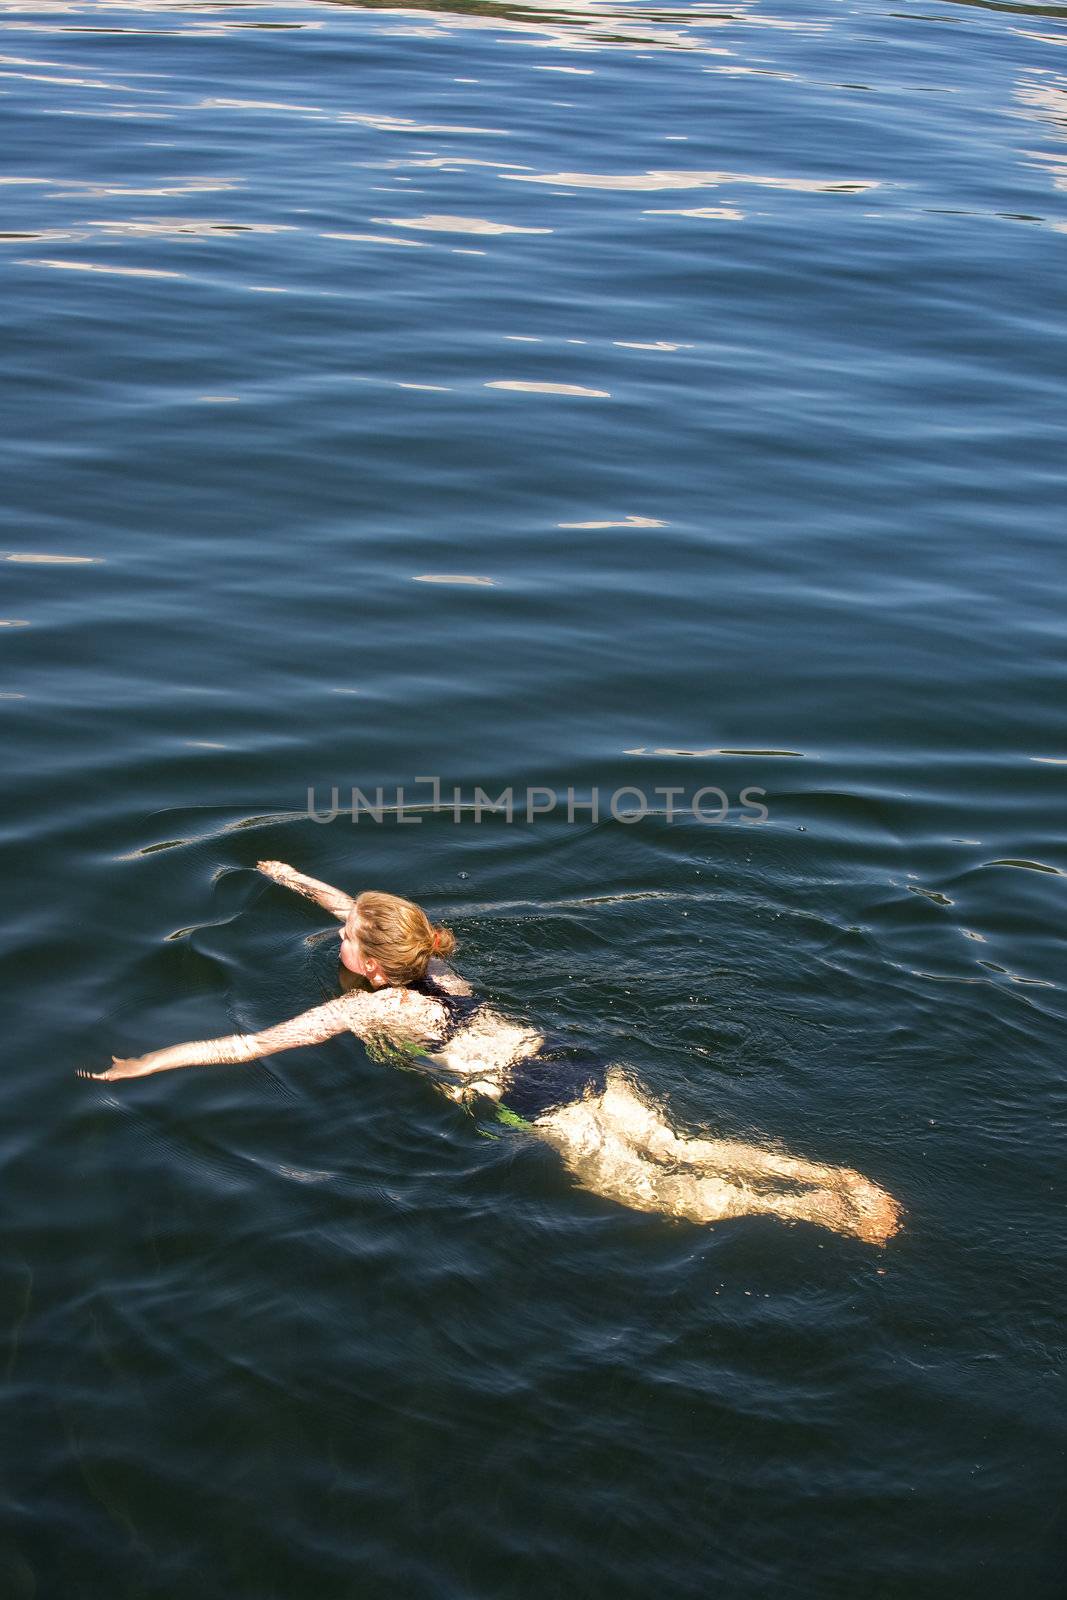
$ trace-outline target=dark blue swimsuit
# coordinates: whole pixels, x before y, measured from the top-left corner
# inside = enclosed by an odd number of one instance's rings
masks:
[[[582,1098],[587,1094],[601,1094],[605,1088],[608,1065],[592,1048],[581,1046],[560,1045],[540,1052],[521,1064],[521,1074],[516,1076],[506,1090],[500,1108],[531,1122],[549,1111]]]
[[[591,1047],[569,1045],[561,1042],[524,1060],[506,1090],[498,1109],[508,1115],[503,1120],[517,1118],[530,1123],[552,1109],[578,1100],[588,1093],[603,1093],[609,1064]],[[408,987],[441,1003],[448,1013],[448,1022],[434,1047],[443,1048],[486,1002],[472,995],[456,995],[440,986],[428,976]]]

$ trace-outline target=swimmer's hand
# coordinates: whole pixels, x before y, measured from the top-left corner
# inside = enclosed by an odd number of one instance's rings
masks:
[[[294,875],[294,869],[286,863],[275,860],[261,860],[256,863],[257,870],[267,876],[280,883],[287,883]]]
[[[165,1059],[170,1053],[165,1048],[142,1056],[127,1058],[112,1057],[112,1064],[110,1068],[100,1073],[85,1071],[79,1072],[79,1076],[100,1081],[110,1081],[147,1075],[181,1063]]]
[[[341,921],[345,922],[355,903],[353,897],[329,885],[301,873],[286,863],[273,860],[262,860],[257,863],[257,870],[281,885],[290,888],[317,903]]]

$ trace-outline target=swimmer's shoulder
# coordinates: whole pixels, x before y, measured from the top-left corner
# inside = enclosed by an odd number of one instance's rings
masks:
[[[342,1010],[345,1026],[359,1036],[381,1033],[407,1037],[433,1038],[439,1034],[448,1017],[445,1003],[432,995],[403,987],[388,987],[373,991],[351,991],[340,997],[336,1003]]]
[[[438,957],[430,960],[428,971],[428,977],[436,987],[452,995],[473,997],[474,991],[469,983]]]

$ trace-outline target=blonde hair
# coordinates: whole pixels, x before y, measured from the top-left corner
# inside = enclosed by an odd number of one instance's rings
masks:
[[[425,977],[432,956],[449,957],[455,948],[456,941],[450,930],[431,923],[422,909],[407,899],[379,891],[365,891],[356,898],[355,907],[358,918],[358,938],[361,951],[378,963],[391,984],[399,986],[418,981]]]

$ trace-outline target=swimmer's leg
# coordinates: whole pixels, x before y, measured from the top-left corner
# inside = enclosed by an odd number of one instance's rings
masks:
[[[710,1168],[742,1185],[780,1180],[792,1185],[802,1184],[810,1191],[802,1196],[771,1194],[769,1208],[777,1214],[815,1220],[874,1242],[882,1242],[897,1232],[900,1225],[900,1207],[886,1191],[854,1169],[814,1162],[739,1141],[683,1138],[663,1120],[655,1108],[642,1102],[624,1081],[610,1083],[605,1095],[605,1113],[634,1140],[640,1140],[650,1157],[686,1166]],[[845,1224],[824,1221],[830,1217],[844,1218]]]
[[[664,1121],[657,1107],[642,1099],[617,1071],[610,1073],[604,1097],[605,1114],[653,1158],[686,1166],[709,1168],[744,1189],[780,1180],[792,1186],[804,1185],[807,1192],[802,1195],[773,1193],[762,1197],[775,1214],[813,1220],[879,1244],[894,1234],[900,1226],[900,1208],[888,1193],[854,1169],[813,1162],[777,1151],[737,1141],[682,1138]]]
[[[812,1183],[828,1183],[849,1175],[850,1169],[830,1167],[738,1141],[683,1138],[663,1118],[658,1108],[638,1095],[622,1075],[612,1070],[602,1099],[605,1116],[638,1146],[654,1158],[693,1164],[708,1163],[723,1171],[783,1178]]]
[[[618,1072],[612,1072],[603,1094],[558,1109],[538,1119],[534,1129],[558,1150],[565,1164],[584,1186],[632,1207],[704,1222],[742,1215],[773,1214],[787,1220],[804,1220],[881,1245],[899,1228],[899,1209],[891,1196],[852,1170],[818,1164],[737,1142],[681,1138],[663,1119],[657,1108],[641,1097]]]

